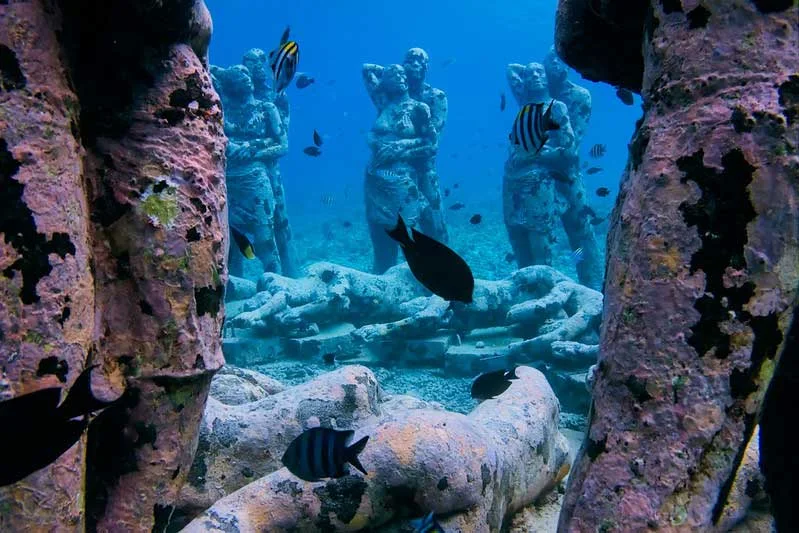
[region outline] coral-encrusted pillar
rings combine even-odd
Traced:
[[[163,529],[192,460],[211,376],[223,363],[220,334],[223,317],[227,223],[224,176],[225,141],[220,104],[206,68],[211,19],[202,0],[135,2],[124,0],[29,0],[0,5],[0,345],[1,399],[62,382],[68,385],[89,360],[102,366],[94,380],[95,391],[102,396],[126,386],[124,401],[103,412],[90,426],[84,461],[84,438],[53,465],[0,492],[0,530],[65,530],[146,531]],[[13,438],[9,428],[2,428],[2,438]]]
[[[59,17],[47,12],[41,2],[17,2],[0,6],[0,401],[46,387],[71,385],[86,363],[94,332],[94,286],[90,268],[91,254],[87,203],[82,172],[82,151],[77,129],[77,98],[69,84],[56,35]],[[83,528],[84,438],[49,467],[35,473],[16,484],[0,489],[0,531],[77,531]],[[0,427],[1,439],[14,439],[14,428]],[[1,461],[14,461],[15,457],[2,457]]]
[[[713,531],[747,442],[762,408],[763,396],[780,358],[799,358],[799,347],[786,344],[799,281],[799,90],[797,28],[799,9],[792,1],[651,1],[639,41],[628,43],[631,48],[643,46],[643,95],[645,114],[635,133],[608,241],[608,261],[600,355],[589,436],[573,469],[559,525],[560,532],[672,530]],[[620,8],[622,2],[604,1],[593,6]],[[593,25],[604,15],[593,9]],[[561,5],[581,2],[561,0]]]

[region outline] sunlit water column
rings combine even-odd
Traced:
[[[608,241],[608,256],[600,356],[588,439],[573,469],[559,525],[560,532],[656,530],[715,531],[743,451],[753,431],[769,383],[781,358],[799,357],[795,339],[785,343],[796,301],[799,270],[799,189],[797,174],[799,59],[795,24],[799,10],[792,1],[712,2],[649,1],[638,13],[627,2],[560,0],[556,36],[559,55],[586,76],[642,91],[645,113],[634,134]],[[767,462],[775,457],[766,446],[761,451]],[[763,423],[763,444],[772,429]]]

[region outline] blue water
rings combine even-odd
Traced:
[[[365,136],[377,114],[361,82],[361,66],[365,61],[381,64],[400,63],[408,47],[423,47],[431,57],[427,82],[447,92],[450,112],[440,143],[438,167],[443,189],[459,182],[460,186],[444,204],[462,200],[468,209],[445,212],[456,244],[465,237],[457,232],[478,231],[466,222],[475,211],[484,214],[485,227],[497,230],[504,242],[496,249],[499,262],[510,249],[501,226],[500,188],[508,134],[516,109],[504,78],[507,63],[542,61],[553,41],[556,0],[434,1],[375,2],[371,1],[324,2],[305,0],[286,2],[239,0],[207,0],[215,24],[210,53],[211,63],[223,66],[240,63],[242,55],[250,48],[274,49],[286,24],[291,25],[291,37],[301,45],[300,71],[314,76],[316,83],[301,91],[292,84],[287,92],[291,103],[290,152],[281,161],[290,219],[300,246],[308,246],[308,232],[344,216],[354,223],[364,224],[362,193],[363,171],[369,156]],[[631,107],[621,104],[610,85],[589,82],[572,70],[569,79],[587,88],[593,96],[593,114],[582,146],[583,158],[604,168],[604,173],[584,177],[591,205],[600,217],[612,210],[635,122],[641,115],[639,97]],[[325,138],[322,157],[311,158],[301,152],[309,144],[315,127]],[[599,161],[588,159],[587,152],[594,143],[607,144],[607,154]],[[319,199],[323,193],[334,194],[334,206],[325,207]],[[599,186],[609,187],[611,194],[603,199],[592,193]],[[504,113],[499,110],[500,92],[507,94],[508,106]],[[352,230],[368,241],[363,228]],[[604,233],[597,236],[604,243]]]

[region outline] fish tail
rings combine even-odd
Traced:
[[[104,407],[113,402],[105,402],[94,397],[91,390],[91,371],[100,365],[96,364],[88,367],[80,374],[70,389],[66,397],[57,410],[58,415],[63,419],[67,420],[79,416],[83,416]]]
[[[369,475],[361,463],[358,457],[365,447],[370,436],[366,436],[361,439],[347,448],[347,461],[364,474]]]
[[[408,234],[407,228],[404,221],[398,213],[398,219],[397,224],[394,228],[390,230],[386,230],[387,234],[393,239],[403,246],[410,246],[412,243]]]

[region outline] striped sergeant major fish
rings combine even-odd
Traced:
[[[355,432],[351,430],[337,430],[328,428],[316,427],[307,430],[294,439],[289,445],[281,460],[293,475],[306,481],[318,481],[324,478],[338,478],[348,474],[344,467],[348,462],[363,473],[368,474],[358,459],[358,454],[362,452],[369,438],[367,435],[348,447],[347,443]]]
[[[275,92],[279,94],[283,92],[290,84],[296,72],[299,60],[299,47],[296,41],[286,41],[277,48],[269,53],[270,66],[273,74]]]
[[[434,514],[431,510],[424,518],[412,520],[410,524],[414,528],[414,533],[443,533],[443,529],[435,519]]]
[[[559,125],[552,120],[551,115],[552,106],[555,100],[552,100],[546,110],[544,110],[545,103],[532,103],[524,105],[518,113],[514,121],[512,130],[508,137],[513,145],[521,145],[525,152],[534,151],[536,155],[545,144],[549,137],[547,132],[553,130],[559,130]]]

